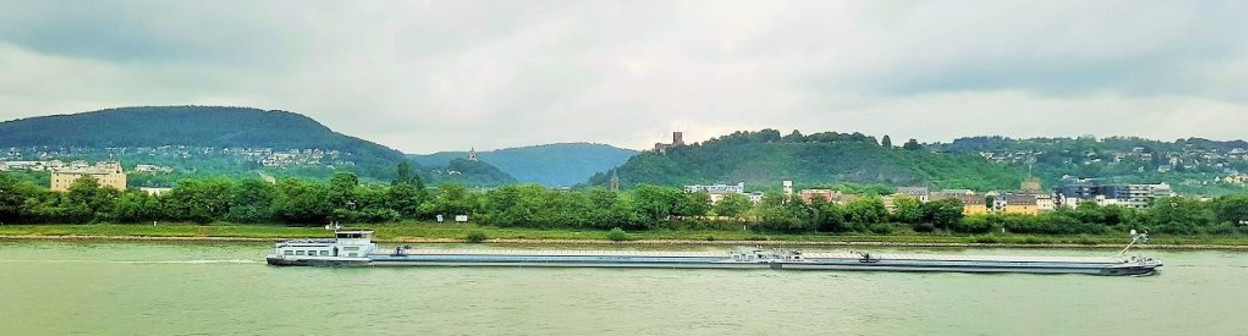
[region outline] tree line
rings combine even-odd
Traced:
[[[445,184],[435,190],[426,188],[422,179],[407,164],[400,164],[395,180],[388,184],[362,184],[352,172],[337,172],[326,182],[287,177],[272,184],[258,179],[197,178],[184,180],[165,194],[151,195],[139,190],[119,190],[102,186],[92,178],[79,179],[65,192],[55,192],[0,172],[0,223],[145,223],[154,221],[255,223],[317,226],[329,223],[381,223],[469,215],[472,221],[502,227],[605,230],[618,227],[628,230],[750,230],[762,232],[808,233],[856,233],[887,234],[901,231],[982,234],[997,232],[1037,234],[1104,234],[1134,229],[1166,234],[1223,234],[1248,233],[1241,221],[1248,220],[1248,195],[1231,195],[1205,201],[1180,197],[1161,199],[1150,209],[1139,210],[1086,203],[1075,209],[1064,209],[1039,215],[998,214],[963,216],[964,205],[956,198],[926,202],[896,194],[893,211],[889,211],[881,197],[866,194],[844,203],[829,202],[817,197],[809,201],[775,192],[765,193],[760,202],[752,202],[745,195],[729,194],[715,204],[707,193],[685,193],[678,189],[644,184],[620,193],[600,188],[556,190],[533,184],[509,185],[485,191],[469,189],[455,184]]]

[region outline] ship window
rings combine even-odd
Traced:
[[[294,251],[292,250],[285,250],[284,253],[284,255],[293,255]]]
[[[298,255],[305,255],[305,251],[303,250],[297,250],[295,254]]]
[[[321,256],[329,256],[329,251],[325,250],[321,250],[320,253]]]

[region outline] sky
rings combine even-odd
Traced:
[[[1036,136],[1126,135],[1171,140],[1186,136],[1226,140],[1248,137],[1248,1],[658,1],[106,1],[0,1],[0,120],[128,106],[177,105],[227,105],[291,111],[308,115],[333,129],[410,153],[501,148],[559,142],[593,142],[643,150],[683,130],[686,141],[699,141],[740,130],[764,129],[853,132],[930,142],[977,135]]]

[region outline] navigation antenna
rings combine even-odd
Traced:
[[[1135,230],[1133,228],[1130,232],[1133,238],[1131,242],[1124,249],[1120,251],[1119,256],[1125,255],[1129,248],[1130,248],[1137,242],[1144,243],[1148,243],[1149,239],[1147,231],[1142,232],[1144,233],[1139,233]]]

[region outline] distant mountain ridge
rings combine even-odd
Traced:
[[[476,152],[479,160],[492,164],[521,182],[537,183],[550,187],[571,186],[580,183],[593,174],[622,164],[637,152],[633,150],[614,147],[606,144],[588,143],[556,143]],[[428,167],[444,167],[453,159],[467,157],[468,151],[448,151],[429,154],[409,154],[408,158],[420,165]]]

